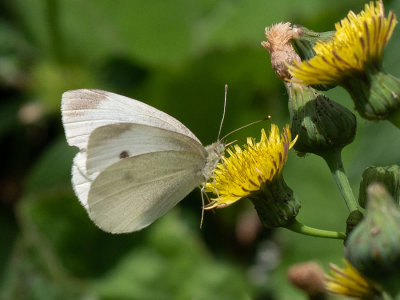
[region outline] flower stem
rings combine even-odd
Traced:
[[[355,199],[347,177],[344,170],[342,161],[341,156],[341,149],[335,150],[330,152],[323,155],[322,156],[328,165],[329,168],[343,197],[350,212],[358,210],[358,205]]]
[[[286,225],[284,227],[292,231],[306,235],[317,237],[327,238],[334,239],[340,239],[344,240],[346,236],[344,233],[340,232],[324,230],[319,229],[307,226],[301,223],[295,219],[294,219]]]

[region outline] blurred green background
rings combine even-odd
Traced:
[[[304,25],[317,31],[333,30],[333,23],[344,17],[350,8],[357,12],[363,8],[364,1],[337,0],[334,4],[330,1],[252,0],[172,0],[168,1],[142,0],[2,0],[0,4],[0,134],[2,155],[0,173],[0,299],[305,299],[304,295],[290,285],[287,279],[287,269],[294,263],[315,259],[326,268],[329,262],[341,263],[343,242],[301,236],[283,229],[268,231],[261,228],[252,207],[243,201],[228,208],[206,213],[203,228],[199,229],[201,210],[200,194],[197,189],[168,214],[141,232],[122,235],[113,235],[100,231],[89,219],[73,193],[70,181],[71,160],[77,151],[66,143],[61,122],[60,107],[61,94],[65,91],[78,88],[98,88],[122,94],[145,102],[174,116],[194,132],[205,145],[215,142],[223,108],[224,84],[229,84],[227,111],[223,133],[268,115],[282,128],[288,121],[287,94],[282,84],[271,70],[268,53],[259,45],[264,39],[264,27],[283,21]],[[300,158],[292,151],[285,169],[285,179],[303,203],[298,220],[309,225],[326,229],[343,231],[347,214],[345,205],[323,160],[313,155]],[[374,123],[359,119],[356,141],[344,149],[343,158],[349,179],[357,195],[361,173],[368,165],[387,165],[400,162],[400,132],[388,122]],[[396,29],[386,51],[384,63],[387,71],[400,76],[400,31]],[[264,123],[246,129],[230,137],[242,145],[248,136],[259,138],[261,126],[271,126]],[[328,92],[331,98],[352,109],[352,101],[340,87]],[[386,8],[400,14],[400,1],[385,1]]]

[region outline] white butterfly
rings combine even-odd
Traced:
[[[62,119],[68,144],[77,147],[81,150],[74,158],[72,169],[72,183],[75,193],[95,224],[104,230],[114,233],[125,233],[139,230],[149,225],[173,207],[197,186],[204,185],[211,175],[225,148],[224,144],[218,141],[205,148],[194,134],[179,121],[165,113],[139,101],[106,91],[82,89],[65,92],[62,97]]]

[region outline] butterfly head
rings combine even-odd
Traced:
[[[211,177],[213,173],[216,166],[221,159],[225,149],[226,144],[220,141],[218,141],[214,143],[205,147],[208,154],[207,156],[206,163],[203,169],[202,170],[202,174],[204,177],[206,181]]]

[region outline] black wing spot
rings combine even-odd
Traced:
[[[120,159],[123,159],[129,157],[129,152],[125,150],[126,151],[122,151],[119,155]]]

